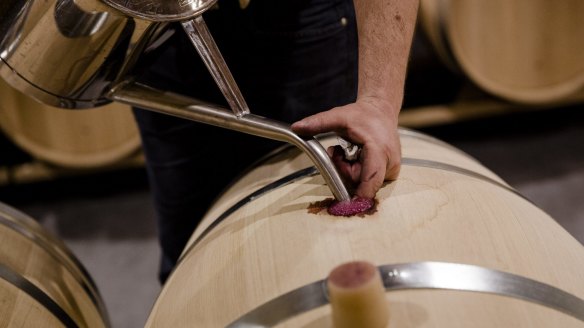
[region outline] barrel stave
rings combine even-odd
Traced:
[[[308,177],[272,191],[240,208],[229,216],[186,253],[161,294],[149,319],[148,326],[172,325],[195,321],[203,326],[223,326],[256,307],[291,290],[326,277],[331,268],[348,261],[363,260],[378,264],[424,261],[438,261],[471,264],[512,273],[550,284],[584,299],[584,287],[579,276],[584,268],[583,247],[552,219],[520,195],[493,182],[455,172],[427,167],[404,166],[398,180],[383,187],[378,194],[379,204],[376,213],[367,217],[341,218],[306,213],[310,204],[328,197],[329,192],[320,176]],[[533,321],[522,320],[534,314],[542,328],[560,322],[566,327],[574,327],[582,324],[563,314],[548,315],[549,309],[524,302],[517,302],[508,312],[514,319],[502,319],[481,309],[505,308],[496,297],[485,298],[473,295],[474,302],[444,300],[440,295],[429,299],[425,295],[411,299],[408,304],[414,304],[404,318],[416,315],[416,308],[423,308],[432,319],[427,326],[447,326],[454,321],[472,320],[475,314],[488,325],[495,326],[500,322],[523,322],[523,328]],[[450,306],[458,306],[460,311],[439,313]],[[288,326],[298,327],[293,318]],[[468,312],[468,317],[458,317]]]
[[[0,316],[0,326],[61,327],[108,327],[109,323],[104,305],[96,288],[86,271],[66,247],[54,237],[50,235],[37,223],[22,213],[12,208],[0,203],[0,299],[4,305],[0,306],[6,315]]]

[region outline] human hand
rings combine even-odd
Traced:
[[[360,197],[373,198],[385,180],[391,180],[396,179],[399,173],[401,160],[401,148],[397,128],[397,114],[400,108],[393,108],[388,102],[375,98],[365,98],[345,106],[337,107],[321,113],[310,116],[292,125],[292,130],[301,135],[309,136],[332,131],[354,144],[362,145],[362,149],[358,161],[345,161],[343,150],[339,146],[329,148],[328,152],[339,172],[343,177],[356,185],[355,195]]]

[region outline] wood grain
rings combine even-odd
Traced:
[[[456,63],[460,70],[484,90],[505,99],[527,104],[548,104],[565,101],[570,98],[582,94],[584,85],[584,45],[581,41],[581,37],[584,33],[584,22],[581,18],[584,13],[584,2],[577,0],[565,0],[557,2],[542,0],[495,0],[491,1],[471,0],[423,0],[421,4],[420,17],[422,26],[441,58],[451,67]]]
[[[79,327],[107,327],[108,320],[100,307],[103,304],[94,286],[89,283],[90,279],[62,243],[58,242],[50,243],[54,237],[50,236],[37,224],[30,219],[17,215],[0,203],[0,215],[2,219],[0,223],[0,264],[7,268],[21,279],[30,283],[53,302]],[[35,327],[58,327],[65,324],[50,311],[50,305],[44,303],[23,286],[17,285],[7,279],[0,278],[0,308],[3,313],[0,317],[0,327],[20,326]]]
[[[378,194],[377,212],[370,216],[346,218],[333,217],[325,213],[310,214],[307,209],[310,204],[332,196],[320,176],[308,177],[274,190],[253,200],[230,215],[186,253],[161,292],[147,323],[147,327],[186,326],[217,327],[226,325],[256,307],[291,290],[325,278],[331,269],[342,263],[358,260],[368,261],[376,265],[421,261],[438,261],[470,264],[512,273],[543,282],[584,298],[584,285],[581,278],[584,267],[584,248],[549,216],[524,198],[493,182],[448,170],[404,164],[398,180],[384,186]],[[580,327],[582,322],[554,310],[522,301],[472,293],[437,291],[404,291],[387,294],[390,304],[390,327]],[[276,158],[252,171],[233,186],[208,214],[194,235],[199,235],[225,208],[257,187],[308,163],[302,154],[287,154],[287,159]],[[427,140],[409,137],[402,133],[403,156],[425,157],[496,176],[488,170],[455,149]],[[281,327],[325,327],[330,324],[330,306],[325,306],[284,322]]]
[[[121,104],[111,104],[100,108],[81,110],[65,110],[41,104],[12,88],[0,79],[0,129],[17,145],[37,159],[62,167],[86,169],[102,167],[113,164],[137,152],[140,148],[140,138],[134,118],[129,107]]]

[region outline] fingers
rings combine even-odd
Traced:
[[[395,180],[398,178],[401,167],[401,159],[402,158],[398,157],[396,158],[392,158],[388,163],[386,171],[385,179],[386,181]]]
[[[380,147],[371,146],[365,145],[361,152],[361,156],[359,161],[346,161],[344,152],[340,146],[330,147],[329,150],[333,163],[338,170],[342,177],[357,186],[355,193],[356,196],[367,198],[374,198],[377,192],[382,186],[384,181],[397,179],[400,169],[400,156],[386,152]]]
[[[328,149],[329,155],[342,177],[356,185],[355,195],[360,197],[373,198],[377,192],[382,186],[385,180],[392,180],[397,178],[400,168],[401,150],[397,128],[397,123],[389,116],[380,115],[378,110],[366,103],[362,104],[355,103],[332,109],[306,118],[293,124],[291,129],[298,134],[311,136],[328,132],[334,132],[352,142],[363,145],[359,161],[347,161],[344,156],[344,152],[341,147],[332,147]]]
[[[342,177],[354,184],[358,184],[361,173],[361,164],[357,161],[350,162],[345,159],[345,155],[343,149],[339,146],[335,146],[333,147],[329,147],[329,153],[332,154],[331,157],[333,163],[338,170]]]
[[[365,145],[361,153],[362,168],[358,186],[355,195],[361,197],[370,198],[374,198],[376,193],[381,187],[385,179],[387,164],[389,160],[388,156],[378,147]]]
[[[400,168],[399,157],[387,155],[380,147],[367,147],[362,150],[360,160],[358,161],[348,161],[345,159],[344,152],[340,146],[329,147],[327,151],[331,157],[333,163],[343,178],[357,187],[355,195],[360,197],[373,198],[386,180],[393,180],[397,178]]]
[[[360,172],[358,176],[353,175],[354,182],[359,184],[354,195],[367,198],[374,198],[376,194],[383,185],[385,181],[397,179],[401,165],[401,158],[400,151],[384,151],[384,147],[379,147],[375,145],[365,145],[361,153],[360,163],[360,171],[354,170],[353,174]],[[399,143],[396,147],[400,148]]]
[[[303,135],[310,135],[310,136],[326,132],[342,130],[346,128],[346,117],[342,113],[340,108],[336,108],[323,112],[305,118],[299,121],[294,123],[291,127],[294,132]]]

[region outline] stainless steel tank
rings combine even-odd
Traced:
[[[48,105],[71,109],[95,107],[114,101],[187,119],[293,144],[305,151],[311,158],[338,200],[348,200],[350,196],[339,175],[322,146],[313,138],[302,138],[293,133],[289,125],[251,114],[211,35],[207,29],[201,14],[212,7],[217,0],[2,0],[0,4],[0,76],[19,91]],[[195,100],[135,83],[132,78],[133,69],[139,57],[163,43],[167,35],[163,26],[169,21],[179,21],[231,106],[231,111]]]
[[[3,0],[0,5],[0,75],[15,88],[40,101],[49,105],[66,108],[85,108],[98,106],[110,101],[106,96],[115,83],[127,78],[135,59],[150,47],[163,43],[164,36],[162,27],[166,21],[188,19],[200,14],[213,4],[216,0],[138,1],[109,0],[105,2],[93,0]]]

